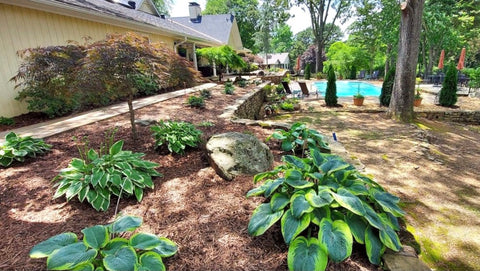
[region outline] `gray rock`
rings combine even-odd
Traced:
[[[395,252],[388,250],[386,252],[382,257],[384,262],[384,266],[385,270],[396,271],[431,271],[431,269],[422,262],[417,256],[414,249],[408,246],[404,246],[401,251]]]
[[[258,140],[255,136],[236,132],[231,132],[212,136],[209,140],[206,145],[207,152],[209,159],[211,165],[220,176],[227,180],[232,180],[235,176],[244,175],[254,175],[258,173],[270,170],[273,163],[273,156],[268,146]]]

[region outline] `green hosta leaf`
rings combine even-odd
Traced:
[[[352,213],[348,213],[345,217],[345,220],[347,223],[357,243],[362,244],[364,244],[365,240],[365,231],[368,225],[367,224],[362,218],[362,217],[356,215]]]
[[[325,218],[331,219],[331,212],[329,207],[327,206],[325,206],[321,208],[315,208],[313,212],[311,213],[312,219],[312,223],[316,224],[316,225],[320,226],[321,221]]]
[[[384,223],[378,214],[374,211],[372,207],[371,207],[366,203],[364,202],[362,203],[366,212],[364,217],[366,218],[370,225],[380,230],[384,228]]]
[[[266,187],[265,190],[264,195],[266,198],[270,197],[277,189],[280,186],[285,182],[285,179],[283,178],[280,178],[273,180],[273,182],[269,182],[268,187],[265,183]]]
[[[123,140],[119,140],[121,141],[118,141],[111,146],[109,150],[109,154],[111,155],[115,155],[119,153],[122,150],[123,146],[123,142],[124,144]]]
[[[132,236],[129,242],[131,246],[137,249],[148,250],[149,250],[153,249],[161,244],[161,240],[156,235],[144,233],[137,233]]]
[[[307,238],[300,236],[291,243],[289,247],[287,260],[289,270],[294,271],[322,271],[326,269],[327,264],[328,260],[327,249],[318,239],[314,238]]]
[[[72,269],[76,267],[87,263],[92,261],[96,256],[98,252],[94,249],[89,249],[82,242],[76,242],[78,243],[71,244],[54,251],[47,259],[47,268],[51,270],[59,270]]]
[[[328,160],[325,157],[319,150],[315,149],[313,150],[311,150],[311,157],[313,158],[313,162],[315,166],[319,167]]]
[[[377,202],[377,203],[381,205],[383,210],[392,214],[398,217],[404,216],[405,212],[398,207],[399,198],[387,192],[384,192],[374,188],[370,190],[371,194]]]
[[[266,188],[268,188],[273,181],[274,180],[268,180],[258,187],[254,188],[247,192],[246,197],[258,196],[264,194]]]
[[[77,158],[73,158],[71,162],[70,163],[70,167],[71,167],[79,171],[83,171],[83,170],[85,166],[85,162],[82,160]]]
[[[248,225],[248,233],[253,236],[258,236],[262,234],[267,230],[281,218],[284,212],[283,210],[275,211],[272,210],[269,203],[265,203],[258,206],[254,211]]]
[[[108,242],[107,245],[101,250],[101,254],[104,256],[114,254],[116,253],[118,249],[125,246],[129,246],[129,242],[127,239],[123,238],[115,238]]]
[[[299,191],[292,196],[290,200],[291,204],[291,209],[292,215],[296,218],[300,218],[303,214],[312,212],[313,208],[310,204],[305,197],[305,192],[303,191]]]
[[[295,156],[290,155],[286,155],[284,156],[283,157],[283,161],[286,163],[294,166],[305,171],[309,171],[307,170],[305,170],[309,167],[302,159]]]
[[[353,194],[356,195],[368,195],[368,190],[363,182],[357,181],[355,181],[351,184],[344,187]]]
[[[172,241],[164,237],[159,237],[160,243],[159,245],[152,250],[153,251],[159,254],[160,256],[165,257],[169,257],[174,255],[178,250],[178,246]]]
[[[293,187],[298,189],[302,189],[310,187],[311,187],[315,184],[313,182],[309,182],[303,179],[302,173],[300,171],[296,170],[287,170],[285,173],[285,183],[286,183]]]
[[[65,194],[68,189],[72,183],[72,182],[68,180],[63,179],[58,183],[59,185],[53,197],[55,199]]]
[[[281,149],[284,151],[290,151],[295,147],[295,143],[293,141],[287,140],[283,140],[281,144]]]
[[[5,137],[6,142],[9,143],[13,143],[20,139],[20,137],[14,132],[9,132]]]
[[[108,255],[103,259],[103,264],[107,270],[112,271],[126,271],[135,270],[135,267],[138,260],[134,248],[128,246],[124,246],[117,250],[116,253]]]
[[[372,227],[368,226],[365,231],[365,243],[367,255],[371,263],[378,265],[380,264],[381,258],[385,250],[385,246],[382,243],[377,234],[373,229]]]
[[[400,225],[398,221],[398,218],[394,216],[394,215],[390,213],[386,213],[388,221],[390,222],[390,224],[394,230],[399,231],[400,229]]]
[[[91,179],[91,183],[93,186],[97,186],[97,184],[101,186],[103,188],[105,187],[105,183],[101,184],[100,183],[101,179],[104,177],[105,172],[99,168],[95,168],[94,167],[93,172]]]
[[[87,195],[90,188],[90,186],[84,186],[80,191],[78,194],[78,198],[80,202],[83,202],[85,199]]]
[[[319,235],[319,240],[327,247],[328,253],[331,259],[336,262],[340,262],[344,260],[350,256],[352,252],[353,241],[352,234],[349,227],[344,221],[340,220],[336,220],[333,222],[329,219],[323,219],[320,224]]]
[[[339,188],[336,193],[332,192],[332,194],[335,200],[343,207],[349,210],[358,215],[363,216],[365,215],[365,209],[362,204],[362,201],[356,196],[351,193],[347,190],[343,188]]]
[[[27,155],[29,153],[25,150],[21,150],[13,149],[12,152],[12,154],[16,156],[23,157]]]
[[[163,265],[162,257],[156,253],[151,251],[145,253],[140,256],[139,261],[140,267],[139,265],[140,270],[149,271],[165,271],[166,269],[164,263]]]
[[[67,201],[71,200],[71,199],[79,193],[83,187],[83,184],[80,182],[74,182],[66,189],[65,194]]]
[[[117,218],[111,225],[111,231],[114,233],[119,233],[129,231],[133,231],[141,226],[143,221],[141,217],[131,216],[124,216]]]
[[[306,214],[299,218],[297,218],[293,216],[291,211],[287,210],[283,216],[281,220],[281,228],[282,234],[286,243],[288,244],[297,236],[303,231],[310,225],[310,215]]]
[[[380,230],[380,239],[385,246],[395,251],[399,251],[402,247],[398,236],[394,230],[388,225],[385,225],[384,229]]]
[[[0,165],[4,166],[2,167],[7,167],[13,162],[13,158],[4,156],[1,156],[1,153],[0,155]]]
[[[328,188],[324,188],[326,189],[319,190],[317,194],[314,189],[309,189],[305,196],[306,200],[310,203],[311,206],[319,208],[329,204],[333,201],[333,197],[331,196],[330,191]]]
[[[74,271],[94,271],[95,269],[94,265],[91,263],[87,263],[80,265],[76,267],[73,269],[71,270]]]
[[[98,154],[94,149],[90,149],[87,153],[87,157],[90,161],[94,161],[94,160],[98,159],[99,155]]]
[[[134,190],[135,196],[138,202],[142,201],[143,197],[143,189],[138,187],[135,187]]]
[[[94,208],[95,210],[100,211],[105,211],[108,209],[110,202],[110,198],[104,198],[104,197],[100,195],[96,197],[96,198],[91,204]],[[87,198],[88,200],[88,196],[87,194]],[[91,189],[90,191],[92,191]]]
[[[105,246],[109,240],[109,237],[107,227],[101,225],[97,225],[92,227],[86,228],[81,231],[84,235],[83,241],[85,245],[98,250],[99,249]]]
[[[344,161],[339,158],[333,159],[335,158],[330,158],[329,160],[321,165],[320,164],[320,169],[327,175],[334,173],[334,172],[348,168],[350,165]],[[332,157],[337,157],[335,156],[329,156]]]
[[[76,234],[69,232],[65,233],[53,236],[46,240],[36,245],[30,250],[29,255],[32,258],[41,258],[46,257],[53,253],[56,250],[71,244],[76,243],[78,239]]]
[[[98,194],[95,190],[91,189],[87,192],[87,196],[86,197],[88,202],[92,204],[98,196]]]
[[[123,187],[124,191],[128,193],[128,194],[132,194],[133,192],[134,187],[132,181],[129,179],[125,178],[123,182],[122,189]]]
[[[278,211],[284,209],[290,202],[290,198],[287,194],[283,193],[275,193],[272,197],[270,201],[270,205],[272,210],[274,211]]]

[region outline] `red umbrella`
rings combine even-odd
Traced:
[[[444,67],[444,63],[445,51],[443,50],[442,49],[441,53],[438,66],[439,69],[443,69]]]
[[[301,70],[300,69],[300,57],[297,57],[296,68],[297,71]]]
[[[466,54],[466,49],[464,48],[463,47],[461,53],[457,67],[458,70],[462,70],[464,67],[465,56]]]

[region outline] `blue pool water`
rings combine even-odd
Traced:
[[[357,94],[358,89],[362,95],[367,96],[379,96],[381,92],[381,88],[377,86],[373,85],[369,83],[357,81],[336,81],[337,93],[337,97],[348,97]],[[319,92],[319,95],[324,96],[325,94],[327,82],[325,81],[321,81],[319,82],[315,82],[314,85]]]

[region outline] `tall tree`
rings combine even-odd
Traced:
[[[398,54],[396,68],[395,79],[392,96],[387,114],[391,117],[407,122],[411,121],[414,117],[413,110],[413,104],[415,88],[416,68],[418,60],[422,16],[425,0],[407,0],[401,4],[401,11],[400,34],[398,48]]]
[[[351,9],[352,5],[355,0],[297,0],[297,4],[305,6],[309,10],[311,19],[313,33],[315,38],[315,42],[317,47],[316,66],[316,71],[323,71],[323,64],[324,60],[322,56],[324,52],[326,42],[334,32],[334,26],[336,22],[344,23],[351,14]],[[331,24],[327,25],[327,21],[331,22]]]
[[[264,0],[260,8],[260,18],[258,22],[257,27],[258,31],[254,34],[255,40],[255,44],[266,54],[271,53],[271,40],[274,32],[285,22],[289,19],[290,15],[288,12],[290,4],[288,0]]]
[[[253,36],[257,29],[256,23],[259,21],[260,15],[258,8],[258,0],[207,0],[206,7],[202,13],[207,15],[208,14],[224,14],[231,13],[235,16],[239,28],[240,34],[244,47],[249,49],[253,51],[254,53],[258,52],[258,48],[255,45],[255,40]]]
[[[273,52],[277,53],[281,53],[288,52],[292,49],[293,43],[293,34],[291,30],[290,26],[285,23],[282,23],[276,30],[273,34],[272,43],[272,48]]]

